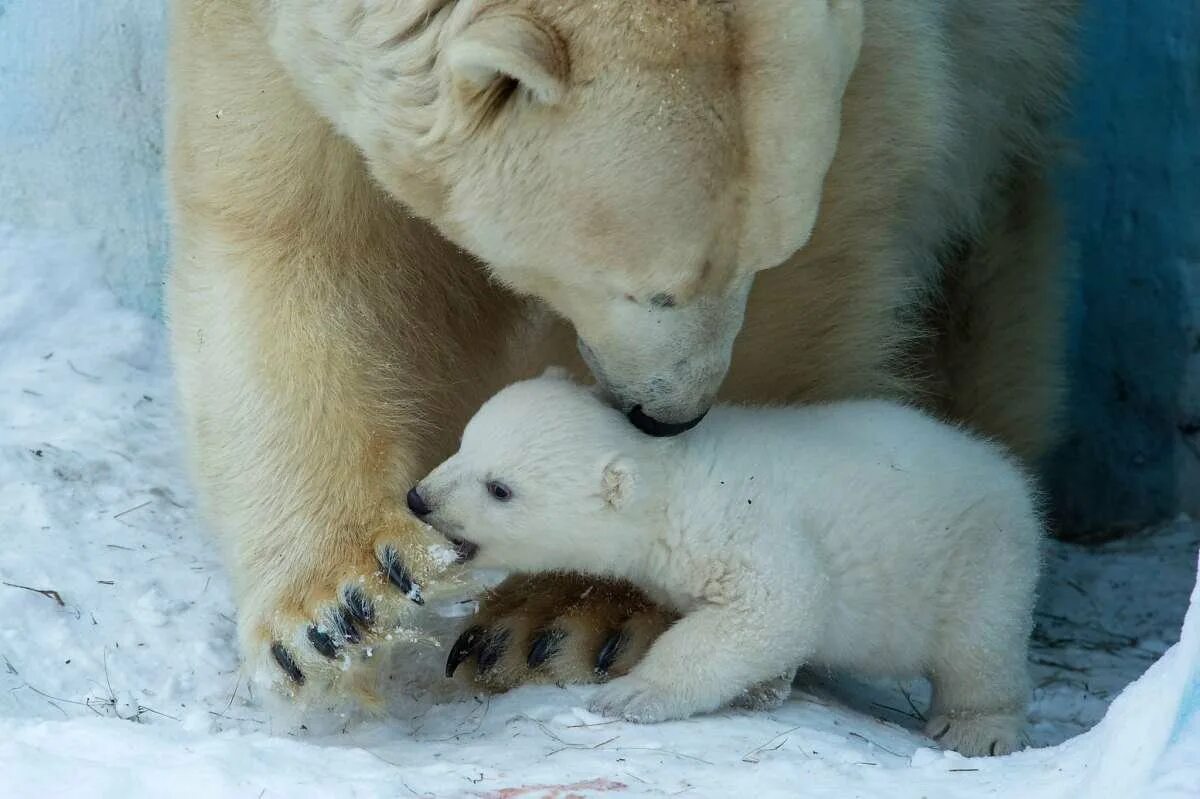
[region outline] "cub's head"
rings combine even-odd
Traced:
[[[488,265],[494,276],[517,292],[538,296],[575,325],[582,353],[609,396],[642,430],[662,436],[681,432],[703,416],[723,380],[755,272],[780,264],[808,240],[817,216],[823,180],[837,148],[842,94],[857,59],[862,29],[862,0],[418,0],[406,3],[273,1],[271,42],[302,87],[345,134],[359,145],[380,185]]]
[[[456,544],[461,560],[474,559],[476,565],[505,567],[518,570],[593,569],[628,558],[637,538],[645,538],[637,515],[648,497],[639,497],[637,454],[648,442],[615,411],[586,389],[553,371],[539,378],[512,385],[492,397],[466,426],[459,451],[427,476],[408,493],[409,509]]]

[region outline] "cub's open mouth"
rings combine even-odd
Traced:
[[[452,545],[457,556],[456,563],[463,563],[469,561],[475,556],[479,549],[478,545],[464,539],[452,536],[446,536]]]

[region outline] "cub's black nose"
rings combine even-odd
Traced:
[[[407,503],[408,507],[413,514],[419,517],[423,517],[429,514],[431,510],[425,500],[418,491],[416,485],[407,492]]]
[[[641,405],[636,405],[628,414],[628,418],[633,425],[646,434],[656,437],[669,437],[678,435],[691,429],[698,425],[706,415],[707,411],[689,421],[678,423],[661,422],[646,414],[643,410]]]

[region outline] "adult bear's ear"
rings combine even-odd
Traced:
[[[443,54],[455,78],[482,92],[502,81],[513,81],[538,102],[549,105],[557,103],[564,93],[569,71],[569,63],[565,43],[555,30],[525,9],[502,6],[486,10],[451,40]]]
[[[825,179],[835,157],[841,132],[842,100],[859,58],[864,30],[864,0],[760,0],[736,4],[733,14],[742,46],[740,80],[745,156],[742,172],[746,184],[738,262],[743,269],[757,271],[777,266],[808,242],[817,220]]]
[[[629,500],[632,495],[636,481],[636,470],[632,462],[621,456],[614,456],[605,465],[602,472],[601,485],[602,494],[606,502],[613,508],[623,507]]]

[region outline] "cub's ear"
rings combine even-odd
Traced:
[[[506,78],[514,81],[538,102],[548,105],[556,104],[564,93],[569,71],[569,63],[565,44],[556,31],[523,8],[499,7],[485,11],[450,42],[445,51],[445,58],[455,77],[481,91]]]
[[[606,463],[603,469],[601,481],[602,494],[606,502],[613,508],[623,507],[631,497],[636,484],[636,470],[632,462],[622,456],[615,456]]]

